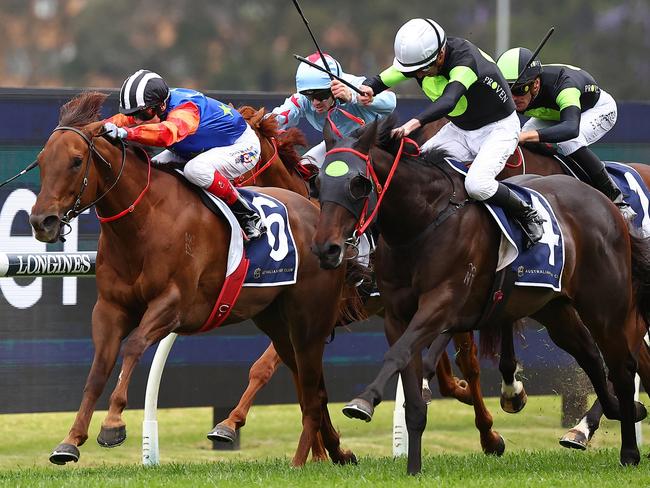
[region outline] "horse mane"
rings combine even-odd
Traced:
[[[275,115],[264,117],[267,113],[264,107],[257,110],[250,106],[241,106],[237,110],[260,137],[271,138],[275,138],[277,142],[279,156],[286,168],[291,171],[295,166],[299,164],[301,157],[295,147],[301,146],[306,147],[307,143],[306,135],[299,129],[295,128],[291,128],[285,131],[280,130]]]
[[[58,126],[80,127],[101,120],[101,108],[108,95],[100,92],[92,91],[88,92],[84,92],[75,97],[62,106],[60,111]]]
[[[397,125],[397,116],[394,111],[393,113],[381,120],[378,127],[376,145],[380,148],[395,156],[399,150],[401,140],[391,136],[391,132]],[[409,156],[403,152],[401,157],[405,160],[414,162],[426,167],[436,167],[444,163],[444,158],[452,156],[446,151],[433,146],[429,151],[420,153],[418,156]],[[406,144],[403,151],[408,151]]]

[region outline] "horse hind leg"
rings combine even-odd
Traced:
[[[480,384],[480,367],[477,355],[477,348],[472,333],[465,333],[463,337],[453,336],[458,350],[457,360],[463,374],[468,383],[473,403],[475,414],[475,424],[480,433],[480,439],[482,448],[484,453],[500,456],[505,452],[505,442],[501,435],[497,432],[492,430],[493,423],[493,419],[484,402]]]
[[[508,413],[518,413],[524,408],[527,402],[527,395],[522,382],[518,380],[516,375],[520,368],[515,356],[513,332],[514,325],[510,323],[503,323],[501,326],[501,348],[499,362],[499,368],[502,378],[500,401],[501,409]]]
[[[122,337],[125,333],[124,325],[127,321],[124,315],[113,310],[108,311],[104,303],[100,301],[96,304],[93,314],[93,341],[95,351],[93,361],[83,392],[82,401],[74,422],[68,434],[60,444],[51,453],[49,459],[54,464],[63,465],[69,462],[77,462],[81,456],[78,447],[83,445],[88,437],[88,428],[98,399],[103,391],[116,362]],[[111,331],[111,333],[98,333],[101,331]]]
[[[436,375],[441,396],[448,398],[453,398],[467,405],[472,405],[473,399],[466,380],[462,380],[454,376],[449,358],[445,350],[442,355],[436,366]],[[425,373],[423,381],[423,396],[427,404],[431,403],[432,394],[429,388],[427,374]],[[455,334],[454,341],[456,344],[456,350],[458,354],[458,345]]]
[[[586,450],[589,442],[599,427],[600,421],[603,414],[603,410],[599,400],[597,399],[592,406],[579,422],[566,433],[559,441],[563,447],[582,450]]]
[[[249,372],[249,383],[238,404],[230,413],[228,418],[218,423],[207,435],[208,439],[221,442],[231,443],[235,441],[239,429],[245,425],[247,416],[256,395],[270,380],[282,362],[272,343],[271,343],[258,360],[254,363]]]

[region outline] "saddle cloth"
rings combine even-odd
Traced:
[[[267,232],[259,238],[244,243],[241,229],[233,213],[225,203],[210,193],[205,192],[218,208],[231,226],[231,239],[229,247],[228,261],[226,277],[235,271],[244,257],[244,253],[250,262],[243,287],[258,287],[296,284],[298,267],[298,257],[286,207],[282,202],[268,195],[255,192],[249,189],[239,188],[239,192],[249,205],[259,213],[267,228]]]
[[[561,291],[561,278],[564,266],[564,241],[563,234],[553,210],[546,198],[534,190],[509,183],[503,182],[514,192],[525,201],[534,207],[545,221],[543,225],[543,237],[538,243],[529,249],[525,247],[525,235],[517,223],[506,216],[505,212],[499,207],[483,202],[490,214],[501,231],[501,238],[497,272],[510,265],[515,274],[515,285],[551,288],[556,291]],[[447,158],[448,163],[456,172],[467,175],[467,167],[462,162]]]

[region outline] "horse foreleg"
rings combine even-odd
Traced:
[[[420,357],[414,357],[407,367],[401,371],[405,400],[405,418],[408,436],[408,444],[407,473],[413,475],[420,473],[421,469],[421,451],[422,435],[426,426],[427,416],[427,406],[421,394],[420,374],[416,365]]]
[[[469,385],[475,413],[475,424],[480,433],[480,438],[482,449],[485,454],[495,454],[498,456],[502,455],[505,449],[505,443],[502,437],[497,432],[492,430],[493,422],[493,418],[485,405],[483,400],[480,382],[480,366],[477,355],[477,348],[473,338],[473,333],[470,332],[465,334],[455,334],[454,339],[457,350],[457,362],[463,374]]]
[[[391,346],[385,355],[383,364],[375,378],[358,397],[349,402],[343,409],[343,413],[350,418],[356,418],[369,422],[374,414],[374,407],[381,402],[386,384],[398,372],[405,369],[415,353],[427,345],[431,344],[427,353],[429,371],[438,362],[442,353],[451,339],[451,333],[438,334],[437,329],[427,327],[431,324],[443,324],[447,322],[441,319],[440,314],[423,309],[418,311],[404,333],[395,340],[400,331],[393,324],[395,320],[387,309],[385,327],[387,337]]]
[[[218,423],[208,435],[208,439],[224,442],[234,442],[236,438],[236,431],[245,425],[247,416],[256,395],[270,380],[279,366],[282,362],[272,343],[271,343],[258,360],[254,363],[249,372],[249,383],[238,404],[230,413],[228,418]]]
[[[508,413],[518,413],[524,408],[527,402],[527,395],[525,391],[523,383],[516,378],[516,374],[519,369],[515,355],[513,333],[513,325],[509,323],[503,323],[501,326],[501,347],[499,363],[499,367],[502,377],[500,403],[502,410]]]
[[[123,362],[116,386],[110,398],[108,414],[102,423],[101,430],[96,441],[103,447],[117,447],[126,440],[126,425],[122,418],[122,414],[127,404],[127,394],[130,381],[133,372],[142,355],[148,347],[164,338],[179,325],[178,306],[178,293],[171,292],[150,303],[138,326],[133,331],[126,341],[123,350]]]
[[[320,429],[316,439],[322,443],[319,447],[324,450],[322,452],[323,459],[327,459],[327,452],[329,452],[331,458],[334,463],[339,464],[357,463],[356,456],[349,450],[342,450],[340,446],[340,435],[334,427],[332,423],[327,404],[328,398],[323,375],[319,387],[319,397],[321,405],[322,417]],[[321,460],[317,455],[317,443],[312,444],[312,456],[314,460]]]
[[[88,437],[88,428],[98,399],[102,393],[115,364],[120,347],[121,339],[126,333],[128,320],[123,312],[100,300],[94,307],[92,320],[93,324],[92,329],[93,343],[95,351],[93,361],[83,392],[81,404],[73,424],[68,434],[62,442],[54,449],[49,458],[52,463],[62,465],[72,461],[77,462],[80,456],[78,447],[84,444]]]

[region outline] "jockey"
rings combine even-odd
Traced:
[[[574,159],[587,173],[595,187],[614,202],[627,220],[632,220],[637,213],[625,202],[621,191],[609,175],[603,163],[588,147],[606,134],[615,124],[617,117],[617,106],[613,97],[600,88],[589,73],[577,67],[557,64],[543,66],[538,58],[531,62],[532,52],[525,48],[513,48],[502,54],[498,60],[498,65],[509,84],[514,83],[524,66],[528,64],[517,84],[511,88],[517,111],[531,117],[524,125],[519,138],[520,142],[542,142],[557,143],[559,152]]]
[[[395,136],[403,137],[427,123],[445,117],[451,121],[421,147],[425,151],[436,146],[460,161],[472,161],[465,180],[465,188],[471,198],[500,206],[505,212],[518,221],[528,238],[527,246],[533,246],[543,235],[542,220],[534,208],[522,200],[506,186],[495,179],[518,144],[520,124],[508,85],[491,57],[465,39],[445,36],[444,30],[432,19],[416,18],[407,22],[397,32],[394,44],[395,57],[392,66],[368,80],[360,87],[364,94],[360,99],[362,103],[370,103],[375,95],[410,78],[415,79],[433,103],[415,117],[393,131]]]
[[[305,117],[316,130],[322,132],[328,114],[336,128],[344,137],[364,123],[389,114],[396,108],[396,97],[394,93],[387,92],[376,98],[372,104],[364,105],[358,103],[357,93],[338,80],[330,80],[329,75],[302,62],[296,72],[296,93],[286,99],[284,103],[273,110],[280,127],[284,129],[298,125],[301,118]],[[355,86],[359,86],[365,78],[343,73],[339,62],[327,54],[323,54],[332,73],[341,77]],[[312,163],[320,169],[324,162],[326,150],[324,140],[307,152],[303,157],[303,163]],[[306,59],[322,67],[323,61],[318,53],[314,53]]]
[[[253,168],[260,158],[260,142],[254,131],[234,108],[194,90],[179,88],[169,89],[165,81],[158,74],[145,70],[140,70],[126,79],[120,90],[120,112],[106,120],[104,126],[108,136],[166,149],[152,159],[157,164],[175,163],[185,163],[183,174],[189,181],[213,194],[228,204],[236,217],[247,239],[257,238],[267,230],[260,217],[239,194],[230,181]]]

